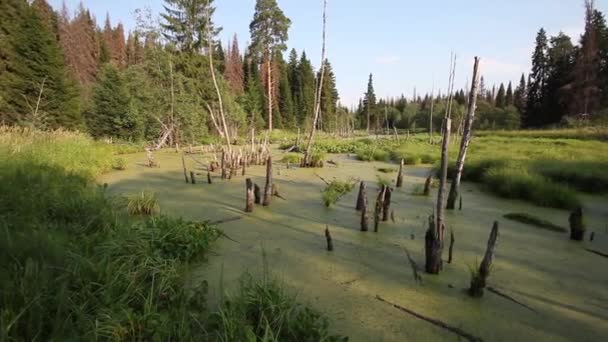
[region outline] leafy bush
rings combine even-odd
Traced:
[[[160,211],[160,207],[157,199],[155,194],[151,192],[147,191],[141,191],[140,193],[133,195],[127,197],[127,210],[130,215],[154,215]]]
[[[415,155],[408,155],[403,158],[405,166],[406,165],[418,165],[422,163],[422,159],[419,156]]]
[[[522,223],[557,232],[565,232],[569,231],[566,228],[555,225],[550,222],[536,217],[526,213],[510,213],[504,215],[505,218]]]
[[[341,197],[350,192],[353,188],[355,184],[354,182],[346,182],[337,180],[333,180],[328,184],[322,192],[322,199],[325,206],[329,207],[337,202]]]
[[[120,157],[115,157],[112,164],[112,169],[117,170],[126,170],[127,164],[125,159]]]
[[[387,161],[390,159],[390,155],[388,151],[383,149],[376,146],[368,146],[359,148],[356,152],[357,158],[362,161]]]

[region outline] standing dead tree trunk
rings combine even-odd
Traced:
[[[405,160],[401,159],[400,164],[399,171],[396,182],[396,188],[401,188],[403,185],[403,175],[404,161]]]
[[[381,220],[382,211],[384,206],[384,199],[386,192],[387,186],[383,185],[382,185],[379,192],[377,197],[376,202],[374,213],[374,232],[378,232],[379,224]]]
[[[190,171],[190,176],[191,184],[194,184],[192,185],[196,184],[195,173],[192,171]]]
[[[253,212],[254,204],[254,186],[252,181],[249,177],[246,180],[246,203],[245,212]]]
[[[362,210],[363,208],[366,196],[366,186],[364,182],[362,180],[360,183],[360,187],[357,199],[356,208],[357,211]]]
[[[212,27],[211,20],[211,8],[210,4],[207,4],[207,14],[208,22],[206,26],[206,36],[208,45],[209,57],[208,55],[209,62],[209,66],[213,82],[218,98],[219,112],[227,148],[230,153],[232,151],[230,139],[226,122],[224,110],[222,97],[217,80],[215,73],[215,69],[213,63],[213,53],[214,49],[213,45],[212,36],[210,29]]]
[[[487,244],[487,248],[483,259],[477,271],[473,272],[469,291],[468,291],[471,296],[475,297],[479,297],[483,296],[483,291],[486,286],[486,280],[489,275],[493,258],[494,251],[496,242],[498,235],[498,222],[494,222],[494,224]]]
[[[425,236],[425,254],[426,258],[425,267],[427,273],[434,274],[438,274],[442,268],[442,254],[443,250],[445,226],[444,221],[444,208],[445,186],[447,179],[448,160],[449,156],[448,151],[451,128],[451,113],[453,101],[453,92],[456,62],[456,57],[452,53],[450,69],[448,105],[447,106],[443,126],[443,132],[440,174],[440,181],[437,199],[436,210],[436,216],[429,217],[429,227]]]
[[[456,165],[456,173],[452,182],[447,202],[446,209],[453,210],[455,206],[456,199],[458,198],[461,178],[464,167],[466,156],[472,133],[472,127],[475,116],[478,91],[479,77],[479,66],[480,58],[474,57],[473,80],[469,97],[469,103],[467,115],[464,121],[464,125],[459,154]]]
[[[369,222],[368,211],[368,203],[366,194],[364,192],[363,203],[361,210],[361,231],[366,232],[368,231]]]
[[[181,158],[182,163],[184,178],[186,183],[189,183],[189,179],[188,178],[186,165],[184,156],[182,153]]]
[[[325,235],[327,244],[327,249],[328,251],[332,251],[334,250],[332,237],[328,226],[326,225]]]
[[[273,180],[272,179],[272,157],[268,156],[266,164],[266,182],[264,191],[263,206],[269,206],[271,201],[272,193],[273,186],[272,185]]]
[[[327,18],[326,14],[327,10],[327,0],[324,0],[323,5],[323,24],[322,47],[322,51],[320,73],[318,84],[315,95],[315,104],[314,117],[312,123],[311,130],[308,139],[306,151],[304,157],[304,166],[306,167],[311,166],[312,150],[315,135],[319,118],[321,107],[321,99],[322,91],[323,87],[326,62],[325,58],[326,50],[326,28]]]
[[[385,192],[383,203],[383,207],[382,212],[383,212],[382,217],[382,221],[386,223],[389,219],[390,211],[391,200],[392,194],[392,190],[391,188],[387,186]]]
[[[454,232],[452,228],[450,231],[450,242],[448,256],[448,264],[451,264],[453,259],[453,249],[455,241]]]
[[[255,204],[261,204],[261,191],[260,187],[256,184],[254,184],[254,198]]]
[[[584,239],[585,231],[585,226],[583,220],[583,216],[582,209],[583,208],[579,207],[571,213],[569,217],[570,231],[570,239],[576,241],[581,241]]]

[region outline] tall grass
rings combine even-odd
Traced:
[[[212,340],[229,342],[234,341],[348,341],[347,337],[329,334],[327,319],[312,309],[296,302],[296,298],[277,281],[266,276],[259,280],[247,274],[241,278],[240,290],[236,296],[228,298],[217,313],[212,315],[211,319],[212,325],[210,330],[214,331]]]
[[[131,215],[153,215],[160,212],[160,206],[156,197],[155,193],[145,190],[135,194],[127,197],[127,212]]]

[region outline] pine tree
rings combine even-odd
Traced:
[[[365,112],[366,118],[366,129],[369,133],[371,126],[371,120],[375,117],[376,103],[376,97],[373,84],[373,75],[370,73],[366,92],[364,95],[363,104]]]
[[[56,128],[60,127],[75,128],[81,124],[77,98],[78,94],[70,79],[66,78],[64,59],[55,33],[49,31],[36,7],[32,7],[22,0],[5,0],[0,3],[0,69],[0,104],[0,120],[8,124],[18,124],[31,125],[42,128]]]
[[[505,103],[506,101],[506,106],[513,106],[514,104],[514,95],[511,81],[509,81],[506,92]]]
[[[266,67],[267,100],[268,105],[267,109],[268,115],[268,127],[271,132],[273,128],[273,83],[274,85],[272,67],[272,58],[278,53],[283,52],[286,48],[285,42],[288,40],[288,32],[291,22],[284,14],[278,6],[276,0],[256,0],[255,12],[252,22],[250,23],[251,43],[252,50],[260,59],[265,61]]]
[[[87,125],[91,134],[96,137],[115,137],[129,139],[135,127],[135,121],[129,116],[129,93],[128,93],[125,80],[118,69],[114,64],[110,63],[103,66],[100,74],[98,83],[95,85],[93,97],[93,112],[87,118]]]
[[[496,95],[495,102],[495,106],[499,108],[503,108],[506,107],[506,93],[505,88],[503,83],[501,83],[498,91]]]
[[[542,124],[542,116],[543,104],[546,98],[546,87],[548,75],[547,68],[547,55],[548,43],[545,29],[541,28],[537,35],[536,42],[536,46],[532,58],[532,71],[529,76],[526,111],[522,121],[523,127],[534,127]]]
[[[550,46],[547,52],[547,80],[545,93],[546,95],[542,112],[542,125],[559,123],[564,116],[568,114],[568,105],[573,100],[571,90],[575,50],[570,38],[566,35],[560,32],[558,36],[550,38]]]
[[[127,66],[126,59],[127,59],[126,54],[126,49],[124,29],[122,23],[119,23],[113,31],[112,29],[112,44],[111,49],[113,61],[120,67],[123,68]]]
[[[525,110],[527,101],[527,91],[525,75],[522,73],[519,85],[518,86],[515,90],[514,93],[514,106],[516,107],[520,114],[523,114]]]
[[[217,28],[210,19],[212,18],[215,11],[213,4],[213,0],[165,0],[165,13],[160,14],[164,21],[161,25],[164,30],[163,34],[165,38],[182,51],[187,52],[200,52],[206,44],[206,32],[208,32],[208,26],[211,22],[210,30],[213,41],[222,29]]]
[[[598,76],[600,72],[598,41],[598,33],[594,24],[594,0],[585,0],[586,13],[585,14],[585,31],[582,37],[580,50],[576,62],[574,73],[573,99],[571,109],[571,114],[590,114],[599,108],[600,100],[600,93]]]

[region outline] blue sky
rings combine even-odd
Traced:
[[[424,1],[396,0],[328,0],[328,56],[336,74],[339,91],[344,105],[355,105],[365,90],[369,74],[373,73],[377,97],[405,95],[410,98],[416,86],[418,93],[430,92],[433,82],[438,89],[447,89],[450,52],[454,51],[458,56],[456,76],[457,87],[464,87],[472,71],[472,59],[476,54],[482,58],[481,68],[487,84],[512,81],[517,82],[522,72],[528,72],[535,36],[541,26],[551,34],[556,34],[561,30],[577,40],[583,29],[583,0],[428,0]],[[281,8],[292,21],[288,45],[300,51],[304,50],[317,67],[320,61],[322,0],[277,0]],[[249,23],[253,15],[255,0],[215,0],[216,10],[215,22],[224,28],[220,38],[225,42],[236,33],[242,46],[249,40]],[[83,0],[85,7],[89,7],[97,19],[101,25],[108,11],[113,24],[121,21],[129,30],[134,27],[133,10],[148,6],[157,14],[163,10],[163,0]],[[606,13],[608,0],[596,0],[596,7]],[[81,0],[64,0],[72,11]],[[51,5],[59,9],[63,0],[50,0]]]

